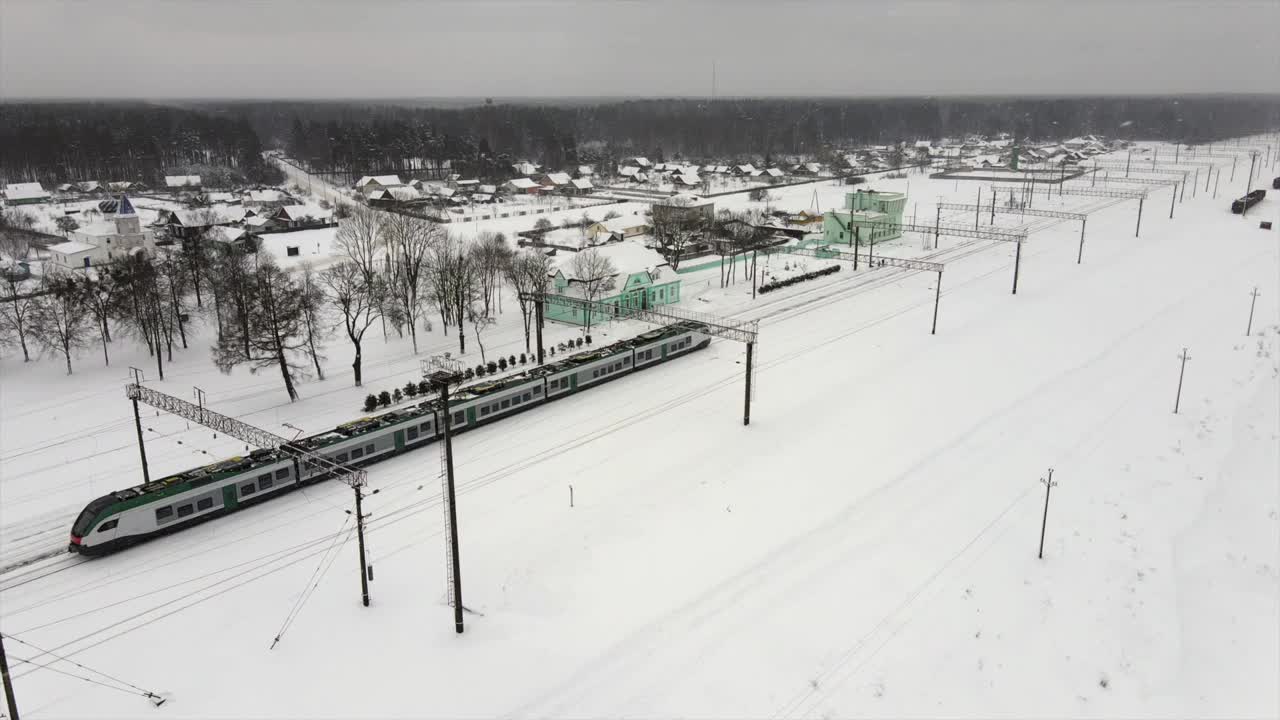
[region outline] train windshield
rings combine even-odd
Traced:
[[[72,534],[78,537],[83,537],[92,529],[92,525],[94,521],[102,511],[108,508],[114,502],[114,498],[107,496],[93,501],[80,513],[72,527]]]

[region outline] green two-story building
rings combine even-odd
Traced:
[[[857,245],[872,244],[901,237],[901,225],[907,196],[903,193],[859,189],[846,194],[845,208],[829,211],[824,215],[823,232],[823,244]]]

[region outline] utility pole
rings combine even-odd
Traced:
[[[1047,515],[1051,488],[1058,483],[1052,480],[1053,470],[1051,467],[1048,472],[1048,477],[1039,479],[1046,487],[1046,492],[1043,516],[1042,519],[1042,529],[1040,539],[1038,558],[1043,560],[1043,549],[1047,524]]]
[[[1251,294],[1251,302],[1248,323],[1246,333],[1246,337],[1251,335],[1252,320],[1254,315],[1254,309],[1256,304],[1256,300],[1259,295],[1258,289],[1255,285]]]
[[[1021,248],[1023,242],[1019,238],[1016,242],[1014,274],[1012,288],[1012,294],[1016,295],[1019,275]]]
[[[369,607],[369,596],[368,583],[371,573],[371,568],[367,565],[364,532],[364,522],[367,517],[362,511],[362,505],[363,493],[360,485],[353,483],[352,488],[355,495],[355,513],[357,524],[358,543],[361,578],[362,603],[364,607]],[[376,494],[380,491],[376,489],[370,495]]]
[[[1220,167],[1215,175],[1214,184],[1213,198],[1216,199],[1218,194],[1219,181],[1220,181],[1221,168]]]
[[[4,636],[0,632],[0,678],[3,682],[3,687],[7,703],[8,716],[12,720],[19,720],[19,716],[5,651],[3,641]]]
[[[1174,206],[1177,200],[1178,196],[1178,186],[1176,181],[1173,186],[1173,196],[1171,197],[1170,218],[1171,220],[1174,216]]]
[[[1234,176],[1237,158],[1237,157],[1233,155],[1233,159],[1231,173],[1229,177],[1229,182],[1234,180]]]
[[[1140,228],[1142,213],[1143,206],[1145,197],[1139,197],[1139,203],[1137,217],[1137,224],[1135,230],[1135,237],[1139,237],[1140,233]]]
[[[440,394],[443,415],[445,468],[446,472],[445,493],[447,505],[448,537],[450,545],[448,552],[451,568],[451,581],[453,596],[455,631],[459,634],[464,632],[462,594],[457,524],[456,498],[451,430],[452,420],[449,402],[449,383],[456,381],[456,371],[441,370],[432,374],[431,379]]]
[[[574,492],[573,485],[568,485],[569,491],[570,507],[573,508],[574,506]]]
[[[543,325],[544,305],[544,299],[541,296],[535,299],[535,316],[537,351],[537,362],[540,366],[544,364]]]
[[[752,296],[753,300],[756,299],[757,291],[757,250],[753,250],[752,259],[752,267],[751,271],[752,279]]]
[[[942,272],[940,269],[936,280],[935,297],[935,305],[933,315],[933,321],[931,331],[931,335],[936,334],[936,330],[940,297],[940,291],[942,276]]]
[[[980,220],[981,202],[981,187],[979,186],[977,190],[977,202],[975,206],[975,230],[978,229]]]
[[[144,435],[141,427],[139,409],[137,400],[135,398],[132,403],[139,448],[144,479],[144,484],[149,484],[149,469],[147,459],[145,452]],[[135,385],[140,385],[144,377],[143,371],[135,367],[129,367],[130,371],[134,374]]]
[[[1177,414],[1179,409],[1181,392],[1185,370],[1185,364],[1190,358],[1187,352],[1187,348],[1184,348],[1180,356],[1181,362],[1180,372],[1176,398],[1175,401],[1174,414]]]
[[[1082,261],[1083,247],[1085,239],[1085,235],[1087,216],[1081,218],[1081,229],[1077,264],[1081,264]]]
[[[745,389],[744,414],[743,422],[744,426],[749,425],[750,421],[751,391],[753,354],[754,342],[746,342],[746,366]]]
[[[941,210],[940,205],[937,209],[935,223],[935,242],[934,249],[937,250],[939,246],[940,232],[940,216]]]
[[[1251,164],[1246,184],[1245,198],[1251,191],[1252,187],[1251,187],[1255,165],[1257,158],[1256,152],[1251,154]],[[1242,218],[1246,217],[1249,207],[1249,203],[1246,201],[1242,210]]]
[[[1130,168],[1132,157],[1132,151],[1131,148],[1128,152],[1126,162],[1125,175],[1126,179],[1130,174]]]

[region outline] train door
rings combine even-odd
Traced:
[[[223,500],[224,509],[233,510],[238,506],[238,501],[236,491],[236,485],[232,484],[222,488]]]

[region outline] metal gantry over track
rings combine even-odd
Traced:
[[[359,554],[362,600],[364,607],[369,605],[369,568],[366,561],[364,537],[364,521],[366,517],[362,512],[362,499],[367,480],[366,470],[340,463],[297,446],[288,439],[231,417],[216,412],[204,407],[204,393],[197,388],[198,405],[134,382],[126,385],[126,395],[132,402],[145,482],[150,482],[138,406],[140,402],[264,449],[277,450],[293,458],[296,476],[301,482],[303,468],[326,473],[350,486],[355,494],[355,511],[359,541]]]
[[[1080,237],[1077,264],[1081,263],[1088,214],[1083,213],[1044,209],[1001,206],[994,201],[986,208],[990,213],[992,224],[996,214],[1004,214],[1053,218],[1080,221]],[[939,210],[972,211],[977,216],[981,214],[984,206],[977,204],[955,203],[944,203],[938,203]]]
[[[1148,194],[1145,190],[1127,190],[1071,185],[1064,183],[1056,188],[1059,195],[1122,199],[1134,199],[1138,201],[1137,218],[1135,237],[1139,235],[1143,208]],[[993,185],[993,190],[998,192],[1006,190],[1012,194],[1023,189],[1020,185]]]
[[[754,350],[758,340],[759,320],[739,320],[692,311],[669,305],[642,307],[632,307],[543,292],[524,292],[519,295],[523,301],[533,301],[537,316],[535,320],[538,364],[544,364],[545,356],[542,334],[544,306],[551,305],[602,315],[609,319],[636,319],[653,324],[664,325],[672,322],[689,321],[704,325],[708,334],[718,338],[745,343],[746,353],[745,394],[743,424],[749,426]]]
[[[884,266],[917,271],[937,272],[935,288],[935,302],[931,328],[931,334],[936,334],[942,272],[945,268],[944,264],[928,261],[884,256],[874,257],[870,251],[873,246],[869,245],[869,252],[864,254],[841,251],[829,245],[819,248],[782,247],[776,251],[792,255],[821,259],[853,262],[856,268],[860,259],[869,268]]]

